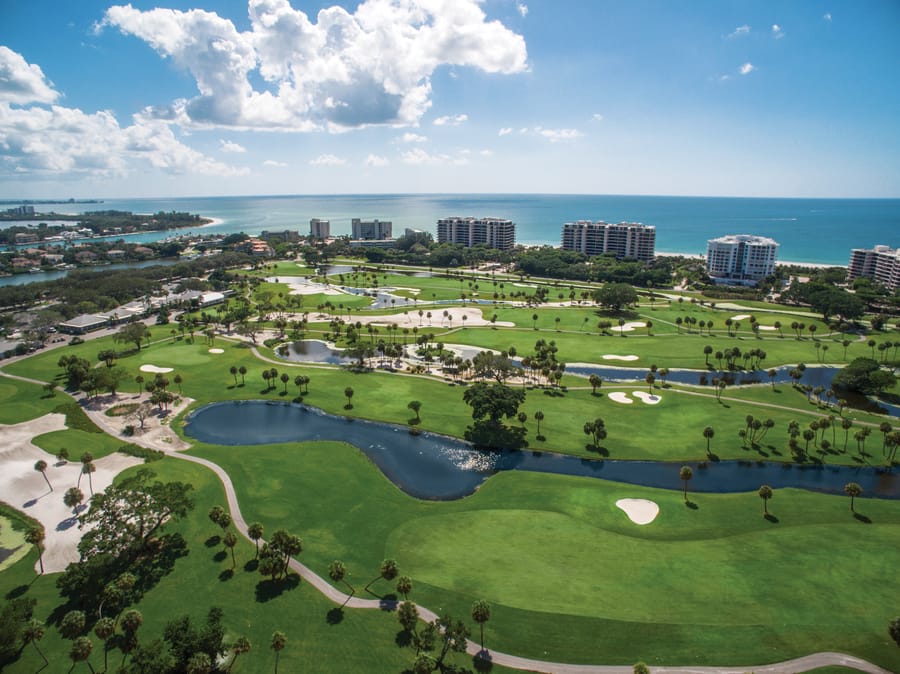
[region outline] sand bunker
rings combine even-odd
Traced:
[[[738,321],[743,320],[749,319],[751,315],[747,314],[741,314],[733,316],[732,315],[732,320]]]
[[[658,404],[661,400],[660,396],[643,391],[633,391],[632,394],[635,397],[639,399],[646,404]]]
[[[222,354],[224,353],[224,349],[218,348],[212,348],[208,349],[208,352],[212,354]]]
[[[143,372],[163,374],[172,372],[174,368],[168,367],[160,367],[150,364],[143,364],[139,369]]]
[[[630,398],[629,398],[627,393],[618,391],[616,392],[611,392],[607,394],[607,397],[615,402],[625,404],[632,404],[634,401]]]
[[[758,330],[769,331],[774,331],[778,329],[773,326],[768,326],[760,325]]]
[[[617,355],[607,354],[602,356],[602,359],[607,360],[632,361],[638,360],[640,358],[636,355]]]
[[[616,332],[626,332],[635,330],[637,328],[642,328],[646,327],[646,323],[639,321],[631,321],[633,322],[628,322],[621,326],[616,325],[611,328],[611,331]]]
[[[289,295],[311,295],[315,294],[334,295],[340,295],[345,293],[333,286],[315,282],[308,281],[304,279],[292,278],[291,279],[279,278],[279,281],[286,284],[290,288]],[[275,282],[276,277],[266,278],[267,282]]]
[[[658,504],[652,501],[644,499],[633,499],[629,498],[619,500],[614,504],[623,511],[631,521],[639,525],[645,525],[650,523],[655,520],[659,512],[659,508]]]

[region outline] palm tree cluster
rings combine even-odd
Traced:
[[[285,530],[281,529],[274,532],[270,541],[264,544],[259,554],[259,572],[265,576],[270,576],[273,581],[287,576],[291,558],[302,552],[302,541],[298,536],[290,534]]]

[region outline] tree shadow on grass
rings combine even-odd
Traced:
[[[221,582],[226,582],[232,579],[234,575],[234,569],[226,569],[221,572],[218,577]]]
[[[335,607],[326,612],[326,623],[333,626],[339,624],[343,621],[344,617],[344,612],[343,608],[339,607]]]
[[[259,559],[251,559],[245,563],[243,567],[245,572],[254,572],[258,570],[259,564]]]
[[[204,543],[206,547],[210,548],[218,546],[221,542],[221,537],[217,535],[213,535],[206,539]]]
[[[856,512],[855,511],[853,515],[856,520],[866,524],[871,524],[872,522],[871,518],[863,514]]]
[[[5,594],[5,598],[8,600],[12,600],[20,597],[28,591],[31,586],[23,584],[12,589]]]
[[[606,457],[610,456],[609,450],[605,447],[594,445],[593,443],[589,443],[585,445],[586,451],[593,453],[599,454],[601,456]]]
[[[403,648],[410,647],[413,642],[413,635],[411,631],[405,630],[400,630],[395,636],[395,643],[399,648]]]
[[[779,518],[774,515],[770,513],[768,513],[764,515],[764,519],[774,524],[776,524],[780,522]]]
[[[300,582],[300,576],[296,574],[291,574],[286,578],[275,580],[268,579],[259,581],[256,586],[255,593],[255,600],[259,603],[264,603],[278,597],[285,592],[296,588]]]
[[[227,557],[227,552],[224,550],[220,550],[214,555],[212,559],[217,562],[221,562],[225,560]]]
[[[707,455],[707,460],[713,462],[718,462],[720,461],[720,457],[716,454],[713,452],[708,452]]]
[[[485,648],[473,656],[473,669],[480,674],[491,672],[493,668],[492,658],[489,652]]]
[[[693,510],[698,510],[700,506],[696,503],[692,501],[689,500],[685,502],[685,506],[690,509]]]

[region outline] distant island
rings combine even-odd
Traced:
[[[66,199],[53,200],[49,199],[43,200],[32,200],[24,199],[20,200],[8,199],[0,199],[0,204],[5,205],[43,205],[66,204],[90,204],[105,203],[100,199],[78,199],[70,198]]]

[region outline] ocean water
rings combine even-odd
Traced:
[[[206,231],[226,233],[292,229],[307,235],[310,217],[330,219],[332,235],[350,234],[350,218],[392,220],[395,237],[408,227],[435,232],[437,218],[452,216],[489,216],[512,219],[517,225],[517,243],[560,245],[562,224],[576,220],[634,221],[657,226],[656,252],[705,254],[706,240],[726,234],[753,234],[772,237],[780,243],[779,260],[846,265],[852,248],[869,247],[879,244],[900,247],[900,199],[794,199],[592,195],[437,194],[395,195],[265,196],[138,199],[110,199],[101,204],[47,206],[60,212],[112,209],[144,213],[175,210],[195,213],[223,221]],[[147,241],[166,236],[155,233],[129,239]]]

